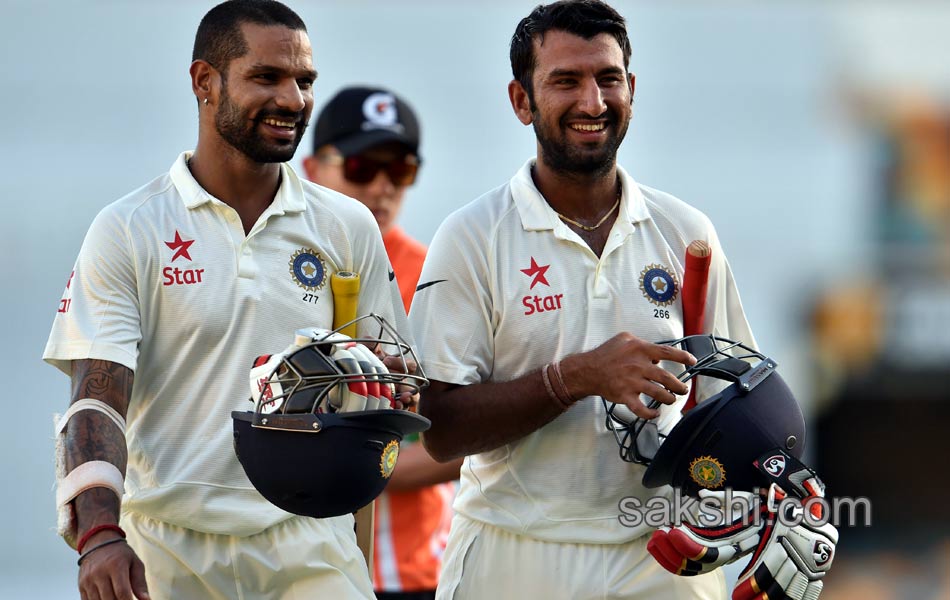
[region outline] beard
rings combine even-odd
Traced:
[[[232,102],[228,94],[226,82],[223,82],[219,108],[215,116],[215,126],[221,137],[237,150],[252,160],[259,163],[279,163],[289,161],[294,155],[307,127],[301,114],[288,111],[277,111],[261,112],[252,120],[248,112]],[[297,124],[294,139],[269,142],[262,138],[256,130],[261,121],[268,116],[293,121]],[[248,123],[253,123],[252,127],[248,128]]]
[[[559,120],[556,127],[550,127],[544,122],[540,113],[535,105],[532,109],[532,124],[540,149],[540,159],[554,171],[565,174],[585,176],[596,176],[608,174],[615,164],[617,151],[625,136],[629,123],[629,117],[623,122],[614,110],[608,108],[606,114],[608,128],[608,136],[600,146],[595,148],[581,146],[569,143],[563,132],[569,128],[564,117]]]

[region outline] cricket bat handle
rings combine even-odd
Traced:
[[[682,291],[683,321],[684,336],[696,335],[704,333],[705,308],[708,286],[708,275],[711,258],[711,248],[707,242],[700,240],[693,240],[687,248]],[[697,378],[693,377],[689,396],[682,410],[684,414],[697,405]]]
[[[357,318],[357,312],[360,283],[359,274],[347,271],[339,271],[331,275],[330,282],[333,295],[333,328],[337,329]],[[374,568],[373,563],[374,551],[375,501],[361,508],[354,515],[357,544],[364,556],[371,580],[373,578]],[[354,322],[339,332],[350,337],[357,337],[357,328]]]
[[[339,271],[331,275],[331,289],[333,293],[333,328],[336,329],[354,320],[357,315],[358,300],[360,285],[360,279],[359,274],[347,271]],[[353,323],[340,332],[350,337],[357,337],[356,324]]]

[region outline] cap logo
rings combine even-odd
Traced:
[[[381,128],[401,132],[405,129],[398,121],[398,114],[395,97],[392,94],[383,92],[378,92],[369,95],[364,101],[362,106],[363,114],[366,120],[362,125],[363,131]]]
[[[388,442],[381,455],[380,466],[381,476],[388,479],[391,476],[396,464],[399,452],[399,444],[395,440]]]
[[[694,482],[703,487],[709,489],[714,489],[722,486],[725,480],[725,470],[722,464],[716,459],[710,456],[703,456],[694,460],[690,465],[689,470],[690,476]]]

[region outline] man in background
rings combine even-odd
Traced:
[[[376,218],[407,312],[420,275],[427,248],[407,234],[396,223],[407,190],[415,181],[421,162],[419,153],[420,129],[416,115],[402,99],[384,88],[348,87],[337,93],[319,113],[314,132],[314,153],[303,161],[305,172],[311,181],[355,198],[369,208]],[[403,451],[386,490],[376,501],[374,558],[374,585],[379,599],[421,600],[434,597],[449,525],[454,487],[447,483],[458,478],[461,458],[442,465],[431,458],[415,438]]]

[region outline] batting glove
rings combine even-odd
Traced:
[[[653,534],[646,548],[662,567],[679,576],[692,576],[710,572],[752,553],[752,558],[740,575],[732,595],[733,600],[817,600],[823,587],[822,579],[831,566],[839,534],[834,526],[822,523],[821,504],[808,501],[822,496],[811,495],[804,501],[786,496],[779,486],[772,484],[767,499],[761,506],[756,505],[737,517],[725,515],[720,523],[709,527],[688,523],[672,527],[661,527]],[[725,493],[703,491],[699,496],[721,500]],[[814,520],[803,519],[806,509]]]
[[[740,575],[732,596],[734,600],[814,600],[818,598],[823,586],[822,579],[831,566],[838,537],[837,529],[832,524],[821,524],[821,505],[790,499],[784,501],[776,508],[773,502],[782,496],[781,488],[772,485],[767,506],[769,516],[763,528],[759,543],[748,565]],[[809,507],[809,512],[816,520],[803,519],[805,507]],[[788,525],[797,520],[802,520],[799,525]],[[785,518],[778,518],[780,512]]]
[[[727,514],[726,493],[701,490],[699,494],[703,502],[712,502],[711,506],[717,506],[721,516],[718,522],[709,526],[701,526],[694,523],[686,523],[673,527],[661,527],[655,531],[647,545],[647,549],[665,569],[677,575],[690,576],[707,573],[732,562],[751,552],[760,544],[761,530],[765,508],[756,501],[753,494],[734,492],[734,497],[744,499],[747,509],[736,514]]]

